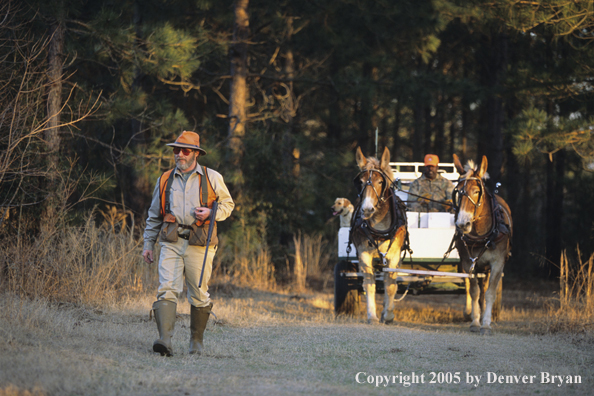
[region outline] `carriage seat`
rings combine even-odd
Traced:
[[[416,228],[455,228],[455,215],[448,212],[411,212],[407,212],[407,221],[409,229]]]

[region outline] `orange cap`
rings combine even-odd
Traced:
[[[424,162],[425,166],[431,165],[436,166],[438,166],[439,162],[439,159],[437,155],[431,154],[427,154],[424,159]]]
[[[177,139],[174,143],[166,144],[169,146],[175,147],[188,148],[200,151],[201,155],[207,155],[206,151],[200,147],[200,138],[198,134],[194,132],[188,131],[184,131]]]

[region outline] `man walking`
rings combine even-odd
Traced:
[[[163,355],[172,356],[173,352],[171,340],[174,330],[177,302],[183,291],[183,281],[184,275],[187,287],[187,297],[191,307],[191,333],[189,354],[201,354],[203,349],[203,335],[213,305],[209,297],[208,284],[212,268],[212,262],[217,249],[216,221],[223,221],[231,214],[234,204],[221,174],[198,164],[198,158],[207,154],[205,150],[201,148],[199,135],[194,132],[184,131],[175,142],[166,145],[172,146],[176,164],[175,168],[162,174],[155,187],[144,234],[143,258],[148,263],[152,263],[154,259],[153,252],[155,243],[158,237],[161,249],[158,268],[160,285],[157,294],[157,301],[152,305],[160,338],[153,343],[153,350]],[[218,203],[214,220],[211,215],[214,203]],[[210,220],[215,221],[210,229],[215,231],[208,235]],[[210,235],[210,242],[207,249],[206,245]]]
[[[451,211],[451,197],[454,186],[449,180],[439,175],[438,171],[439,159],[437,155],[431,154],[427,154],[424,159],[424,170],[422,175],[411,183],[409,190],[409,206],[412,211],[435,212],[447,212]]]

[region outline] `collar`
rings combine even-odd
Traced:
[[[189,172],[190,174],[195,173],[199,173],[197,174],[203,175],[202,166],[197,162],[195,168],[191,171]],[[175,168],[175,175],[182,176],[182,173],[176,165]]]

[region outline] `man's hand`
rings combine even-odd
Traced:
[[[143,253],[143,257],[146,263],[150,264],[153,263],[154,259],[153,258],[153,251],[151,250],[144,250]]]
[[[203,207],[198,207],[194,209],[194,215],[198,220],[203,221],[209,218],[211,211],[209,208]]]
[[[419,202],[424,205],[426,205],[430,204],[432,196],[431,194],[427,193],[428,194],[424,194],[418,198]]]

